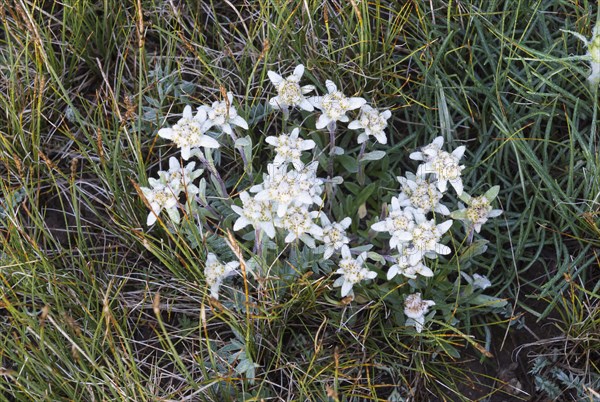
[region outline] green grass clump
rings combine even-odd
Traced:
[[[380,0],[323,1],[207,1],[189,2],[84,0],[58,3],[10,0],[0,4],[0,338],[0,400],[231,400],[491,400],[540,394],[560,400],[598,399],[599,297],[598,273],[600,168],[597,125],[598,91],[586,82],[588,63],[575,56],[586,54],[585,45],[565,29],[590,38],[598,10],[592,2],[528,1],[401,2]],[[334,79],[348,95],[367,97],[376,108],[392,110],[384,166],[366,165],[367,186],[351,188],[354,196],[337,206],[343,211],[373,210],[399,187],[394,177],[416,168],[406,155],[441,134],[454,146],[466,145],[469,164],[462,177],[472,194],[482,194],[497,183],[503,215],[485,225],[481,235],[490,241],[486,253],[465,260],[469,266],[491,279],[490,295],[509,302],[504,309],[478,315],[477,306],[459,311],[460,323],[453,326],[439,312],[430,328],[418,334],[394,320],[403,306],[366,288],[364,299],[341,300],[331,287],[332,278],[288,266],[287,281],[248,284],[241,276],[225,283],[230,295],[219,302],[210,298],[203,276],[207,248],[235,261],[225,230],[234,218],[214,219],[230,211],[224,200],[216,200],[203,218],[212,225],[212,233],[200,233],[194,220],[185,220],[179,233],[162,224],[149,230],[145,224],[148,211],[137,191],[177,150],[156,135],[184,105],[209,104],[231,90],[239,112],[251,125],[254,175],[261,175],[270,152],[263,139],[280,131],[281,116],[264,107],[274,92],[266,71],[287,72],[300,62],[306,66],[304,80],[323,94],[325,79]],[[239,155],[232,149],[222,151],[220,166],[227,188],[243,191]],[[518,364],[508,377],[504,369],[514,357]],[[354,139],[341,140],[341,147],[355,147]],[[368,237],[366,222],[354,228]],[[309,133],[318,142],[323,133]]]

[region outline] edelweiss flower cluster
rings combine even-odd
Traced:
[[[388,213],[384,220],[372,224],[371,229],[377,232],[384,232],[390,236],[389,245],[391,249],[397,252],[388,258],[395,263],[386,272],[389,281],[399,274],[411,279],[416,279],[418,275],[425,277],[434,277],[434,272],[427,264],[427,259],[435,259],[440,255],[449,255],[452,249],[442,243],[443,236],[452,226],[452,218],[438,223],[435,218],[449,215],[453,218],[465,221],[468,227],[478,232],[487,219],[499,215],[501,211],[492,209],[490,204],[498,193],[499,187],[494,187],[481,197],[472,198],[463,191],[461,173],[464,168],[459,162],[466,149],[462,145],[450,153],[443,150],[443,137],[436,137],[433,142],[410,154],[410,158],[422,162],[415,174],[407,172],[404,177],[397,177],[402,189],[396,197],[392,197]],[[416,330],[420,333],[424,322],[424,315],[435,302],[421,300],[419,292],[409,296],[406,300],[407,325],[414,325]],[[447,183],[451,184],[457,194],[469,207],[459,204],[460,210],[452,212],[441,201],[447,189]]]
[[[220,144],[216,139],[221,132],[229,135],[235,140],[234,126],[244,129],[248,129],[247,122],[238,114],[236,109],[233,105],[233,94],[228,92],[224,101],[216,101],[211,106],[201,105],[194,116],[191,106],[185,105],[181,118],[170,128],[162,128],[157,132],[160,137],[171,140],[180,149],[182,159],[187,160],[197,155],[204,164],[208,165],[201,148],[210,149],[220,148]],[[190,207],[201,190],[192,182],[203,174],[203,169],[194,170],[196,162],[189,162],[185,167],[181,166],[177,158],[171,157],[169,161],[169,171],[158,171],[158,179],[152,178],[148,180],[150,187],[141,187],[142,193],[151,209],[147,219],[147,225],[155,224],[162,210],[166,211],[173,224],[180,224],[180,208],[189,213]],[[218,298],[218,290],[223,280],[234,273],[240,262],[220,263],[214,253],[208,253],[205,265],[205,278],[212,297]],[[253,219],[260,219],[260,204],[254,207]],[[187,202],[180,204],[179,199],[183,192]],[[267,226],[267,231],[275,232]]]
[[[386,131],[391,114],[390,110],[378,111],[360,97],[347,97],[331,79],[325,82],[328,94],[306,97],[316,86],[300,84],[305,68],[299,64],[287,78],[268,70],[268,76],[278,93],[268,101],[272,108],[283,112],[286,121],[295,107],[309,113],[316,109],[321,112],[315,123],[316,129],[328,128],[330,136],[330,169],[328,178],[319,177],[318,149],[315,141],[303,138],[301,127],[265,138],[265,143],[273,147],[274,157],[267,165],[261,182],[255,182],[233,199],[229,198],[231,209],[237,216],[233,225],[234,232],[250,226],[255,230],[256,250],[261,251],[262,232],[272,241],[306,246],[314,253],[321,253],[323,260],[336,259],[338,267],[333,287],[341,288],[341,297],[354,295],[353,286],[363,281],[376,279],[378,273],[372,270],[368,258],[379,263],[392,262],[386,274],[389,281],[399,274],[407,278],[413,291],[404,300],[405,323],[421,333],[430,309],[437,303],[421,298],[419,277],[430,278],[435,274],[430,261],[451,252],[443,237],[451,228],[454,219],[463,221],[470,239],[488,219],[500,215],[501,211],[491,206],[500,189],[496,185],[480,196],[472,197],[465,192],[461,175],[465,167],[460,162],[466,149],[463,145],[450,152],[443,150],[443,137],[436,137],[433,142],[410,154],[410,158],[421,162],[415,173],[408,172],[397,178],[400,187],[381,219],[370,226],[373,231],[388,234],[391,252],[384,256],[369,250],[370,244],[357,244],[361,248],[350,249],[351,237],[347,232],[353,222],[349,216],[335,222],[326,213],[325,198],[333,194],[332,187],[340,183],[342,178],[332,177],[333,157],[344,152],[334,145],[337,122],[349,123],[347,129],[360,131],[356,139],[361,148],[359,159],[376,160],[383,151],[373,152],[369,159],[363,152],[371,136],[380,144],[387,144]],[[219,194],[227,199],[228,191],[210,157],[210,150],[221,147],[217,139],[223,132],[233,139],[235,147],[250,143],[249,137],[238,140],[234,130],[248,129],[248,125],[233,105],[233,94],[229,92],[224,100],[201,106],[193,114],[191,106],[185,106],[182,116],[173,127],[160,129],[157,135],[175,142],[184,161],[196,156],[213,177],[212,183],[220,185]],[[180,211],[191,213],[190,205],[197,201],[208,207],[204,191],[205,181],[200,180],[202,191],[193,182],[203,174],[203,169],[195,169],[195,161],[182,166],[177,158],[170,157],[168,171],[158,171],[158,178],[149,178],[149,187],[140,187],[151,211],[147,218],[147,225],[154,224],[163,209],[175,225],[181,221]],[[219,298],[219,289],[224,279],[236,273],[241,262],[221,263],[216,255],[207,251],[204,274],[212,298]],[[451,212],[442,200],[450,184],[462,202],[457,210]],[[492,284],[483,276],[461,273],[472,289],[484,289]],[[245,163],[251,153],[241,153]],[[355,110],[356,115],[353,121],[348,113]]]
[[[289,243],[299,240],[311,248],[317,248],[316,241],[323,243],[324,258],[328,258],[350,242],[345,231],[350,225],[351,219],[346,217],[340,222],[331,222],[322,210],[323,203],[324,179],[317,176],[318,163],[314,161],[302,161],[303,154],[315,147],[314,141],[300,138],[300,128],[294,128],[290,134],[283,133],[278,136],[267,137],[265,141],[275,148],[275,158],[268,166],[262,182],[253,186],[248,191],[240,192],[241,206],[233,205],[232,209],[239,216],[234,224],[234,230],[239,230],[251,224],[256,231],[264,232],[271,239],[275,238],[278,229],[285,234],[284,242]]]

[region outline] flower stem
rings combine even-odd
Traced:
[[[220,195],[224,198],[229,198],[228,192],[226,188],[225,184],[219,173],[216,169],[213,162],[212,157],[210,150],[207,149],[205,155],[200,152],[197,155],[202,164],[205,166],[217,181],[219,184]]]
[[[334,165],[335,147],[335,143],[336,125],[335,121],[331,121],[327,126],[329,132],[330,140],[330,150],[329,155],[328,174],[331,179],[333,176]]]
[[[365,181],[365,170],[364,165],[365,164],[361,163],[361,160],[364,155],[366,148],[367,141],[366,143],[366,141],[362,143],[360,151],[357,159],[358,171],[358,182],[360,185],[364,185]]]

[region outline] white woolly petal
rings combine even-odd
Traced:
[[[451,249],[447,246],[442,244],[437,243],[435,249],[436,253],[440,254],[441,255],[446,255],[451,253]]]
[[[433,271],[428,267],[422,264],[419,267],[418,273],[423,276],[426,277],[433,277],[434,275]]]
[[[275,236],[275,230],[274,226],[272,222],[263,222],[265,223],[261,224],[261,227],[265,232],[269,238],[273,239]]]
[[[295,233],[291,232],[289,232],[285,238],[284,240],[286,243],[290,243],[294,241],[297,237]]]
[[[366,278],[371,279],[373,279],[377,277],[377,273],[373,271],[369,271],[366,275]]]
[[[233,229],[234,231],[238,231],[242,229],[248,225],[252,223],[251,222],[247,220],[244,216],[240,216],[236,221],[234,224]]]
[[[314,111],[314,107],[312,103],[306,99],[302,99],[300,103],[297,105],[303,110],[311,112]]]
[[[276,97],[270,98],[269,103],[271,106],[273,108],[278,110],[282,108],[282,104],[279,97],[278,96],[274,96]]]
[[[456,180],[451,180],[450,183],[454,188],[457,194],[458,195],[460,196],[463,192],[464,187],[463,186],[462,180],[460,178]]]
[[[452,219],[445,221],[437,225],[437,229],[439,230],[441,234],[443,234],[449,230],[452,225],[453,221]]]
[[[269,136],[265,138],[265,142],[268,144],[276,147],[278,144],[278,137],[273,136]]]
[[[338,287],[343,286],[341,285],[345,282],[345,278],[344,276],[340,276],[334,281],[333,286],[334,287]]]
[[[155,213],[154,212],[150,212],[147,218],[147,223],[146,221],[147,226],[150,226],[156,222],[157,218]]]
[[[350,97],[352,98],[348,98],[348,102],[349,106],[348,105],[348,110],[352,110],[357,109],[366,104],[366,100],[364,98],[356,97]]]
[[[374,134],[375,137],[380,144],[387,144],[387,138],[384,132],[383,131]]]
[[[371,227],[372,230],[379,232],[386,232],[388,231],[386,221],[379,221],[381,222],[374,223]]]
[[[158,131],[158,135],[163,138],[168,139],[172,139],[173,134],[173,130],[170,128],[163,128]]]
[[[359,120],[354,120],[349,123],[348,128],[354,130],[358,129],[362,129],[363,127]]]
[[[334,82],[330,80],[326,80],[326,87],[328,91],[329,94],[333,93],[337,91],[337,87],[335,83]]]
[[[186,105],[184,108],[182,115],[185,118],[193,118],[192,109],[190,105]]]
[[[351,258],[351,253],[349,248],[347,245],[343,245],[341,250],[342,258],[347,259],[347,258]]]
[[[322,129],[326,127],[332,120],[327,116],[325,114],[321,114],[319,118],[316,123],[316,128],[318,129]]]
[[[488,218],[493,218],[498,216],[502,214],[503,211],[498,209],[497,210],[493,210],[488,213]]]
[[[387,279],[389,280],[393,279],[398,273],[399,271],[399,267],[397,264],[392,266],[391,266],[387,273]]]
[[[344,297],[352,290],[353,285],[354,284],[348,281],[345,281],[342,286],[341,292],[341,296]]]
[[[367,134],[363,132],[362,134],[361,132],[357,138],[357,143],[360,144],[361,144],[367,141],[368,140],[368,136]]]
[[[283,81],[283,77],[273,71],[268,71],[267,74],[272,83],[276,86],[277,86]]]
[[[219,148],[220,146],[219,142],[215,139],[209,136],[205,135],[203,135],[198,142],[198,145],[207,148]]]
[[[316,145],[316,143],[312,140],[303,140],[300,149],[303,151],[309,150],[314,148]]]
[[[293,74],[299,81],[304,73],[304,66],[301,64],[299,64],[299,65],[295,67]]]
[[[464,154],[466,147],[464,146],[459,146],[459,147],[455,149],[452,153],[452,155],[458,159],[461,159]]]
[[[409,158],[413,160],[422,161],[424,160],[423,155],[420,151],[416,151],[418,152],[413,152],[409,154]]]
[[[232,119],[230,119],[230,123],[238,126],[246,130],[250,129],[247,123],[240,115],[236,116]]]
[[[302,94],[306,94],[315,90],[316,89],[314,85],[304,85],[306,86],[302,86],[301,89]]]

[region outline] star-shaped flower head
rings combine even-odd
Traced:
[[[493,218],[501,215],[502,210],[492,208],[491,204],[496,197],[499,191],[499,186],[494,186],[487,191],[484,195],[477,197],[472,197],[468,194],[464,192],[458,197],[468,205],[465,209],[463,204],[459,203],[460,209],[457,211],[452,212],[451,217],[462,221],[479,233],[483,224],[485,224],[489,218]]]
[[[323,259],[328,259],[333,255],[335,251],[340,250],[345,245],[349,244],[349,239],[346,235],[346,231],[352,222],[350,217],[345,218],[339,222],[335,222],[331,223],[325,213],[321,213],[320,216],[323,234],[320,240],[325,244],[325,249]]]
[[[198,194],[199,190],[197,186],[193,184],[193,181],[203,173],[202,169],[194,170],[195,162],[188,163],[185,167],[181,166],[178,159],[174,157],[169,157],[169,171],[159,171],[158,173],[160,181],[170,187],[177,196],[183,190],[188,197]]]
[[[219,295],[219,289],[224,279],[235,274],[238,267],[239,267],[240,263],[236,261],[230,262],[226,264],[221,263],[213,253],[208,253],[204,270],[206,283],[210,288],[212,298],[218,299]]]
[[[425,316],[427,313],[430,307],[435,305],[435,302],[431,300],[422,300],[420,293],[415,293],[407,296],[405,300],[404,307],[405,305],[404,312],[407,317],[406,324],[408,326],[414,326],[416,331],[420,333],[422,331],[425,320]]]
[[[275,237],[274,219],[272,211],[273,207],[271,201],[260,201],[250,196],[246,191],[242,191],[239,196],[242,202],[243,208],[233,204],[232,207],[233,211],[240,216],[235,222],[233,228],[234,232],[240,230],[248,225],[252,225],[257,230],[263,230],[267,235],[271,239]]]
[[[302,205],[309,206],[313,204],[316,198],[311,195],[310,191],[314,186],[313,182],[308,182],[308,175],[293,169],[287,172],[288,164],[278,166],[270,163],[267,167],[268,174],[263,176],[263,183],[251,187],[250,192],[256,193],[255,199],[259,201],[270,201],[273,205],[277,212],[277,216],[281,218],[285,215],[287,209],[292,205]]]
[[[297,239],[301,240],[310,248],[316,248],[315,239],[323,237],[323,230],[314,221],[319,214],[319,211],[313,211],[309,212],[307,207],[303,205],[299,206],[295,206],[288,207],[283,217],[275,217],[275,226],[282,228],[288,232],[285,238],[285,243],[290,243]]]
[[[248,124],[242,117],[238,115],[236,108],[232,105],[233,99],[233,95],[231,92],[227,92],[227,99],[223,101],[219,101],[213,102],[212,106],[203,105],[199,107],[199,111],[206,112],[207,118],[203,125],[203,130],[207,131],[211,128],[215,126],[219,127],[223,132],[231,136],[233,133],[232,125],[238,126],[248,131]]]
[[[347,111],[358,109],[366,103],[365,99],[358,97],[346,97],[337,87],[333,81],[327,79],[326,84],[328,95],[311,97],[309,100],[314,106],[323,112],[320,116],[316,123],[316,128],[321,129],[327,127],[330,123],[334,123],[337,121],[348,122],[349,118],[346,114]]]
[[[428,267],[424,265],[423,260],[419,259],[416,264],[410,264],[410,255],[418,252],[413,246],[405,246],[399,255],[394,256],[396,263],[389,268],[387,275],[387,279],[390,280],[394,278],[398,273],[408,278],[416,279],[418,274],[425,277],[431,277],[434,275],[432,270]]]
[[[220,146],[217,140],[205,134],[206,130],[204,126],[206,122],[207,116],[204,111],[200,111],[193,117],[191,106],[186,105],[183,112],[182,117],[175,125],[169,128],[163,128],[158,131],[158,135],[174,142],[181,150],[181,155],[184,160],[188,160],[192,154],[192,150],[200,147],[213,148],[217,148]]]
[[[162,183],[158,180],[152,178],[148,180],[152,188],[144,187],[140,188],[149,205],[150,205],[151,211],[147,217],[147,225],[149,226],[155,223],[159,214],[163,209],[166,210],[169,216],[175,224],[179,223],[180,217],[177,208],[178,202],[177,195],[169,186]]]
[[[412,231],[415,225],[415,214],[419,214],[416,210],[408,208],[402,208],[397,197],[392,197],[390,210],[388,216],[385,220],[374,223],[371,227],[372,230],[379,232],[386,232],[391,235],[390,244],[390,248],[396,248],[400,251],[403,245],[412,240]]]
[[[289,135],[284,133],[278,136],[270,136],[266,137],[265,142],[275,147],[276,155],[273,161],[274,165],[281,165],[285,163],[292,163],[297,170],[301,170],[303,168],[303,164],[301,161],[301,156],[302,152],[314,148],[316,144],[313,140],[305,140],[299,137],[300,129],[295,127]]]
[[[430,182],[425,178],[416,176],[410,172],[405,172],[406,177],[398,176],[397,179],[401,185],[402,190],[398,197],[399,203],[401,207],[412,207],[424,215],[432,211],[444,215],[449,215],[450,211],[446,206],[440,203],[443,194],[437,188],[435,184]]]
[[[358,130],[363,130],[359,135],[357,140],[360,145],[367,140],[369,136],[373,136],[380,144],[387,144],[387,138],[384,131],[387,127],[387,121],[391,116],[391,112],[387,110],[380,112],[366,104],[361,107],[360,114],[357,120],[350,122],[348,126],[349,129]]]
[[[333,285],[335,287],[341,287],[341,296],[353,295],[353,285],[363,280],[370,279],[374,279],[377,275],[375,271],[370,271],[364,266],[367,256],[366,252],[361,253],[356,259],[352,258],[351,251],[345,244],[341,249],[342,258],[339,263],[339,269],[335,272],[342,275],[341,277],[337,278]]]
[[[453,222],[451,219],[438,224],[436,224],[434,219],[428,220],[422,215],[415,215],[416,223],[413,227],[411,233],[411,242],[412,250],[408,257],[409,265],[416,265],[425,255],[429,258],[437,258],[437,255],[448,255],[452,250],[447,246],[440,243],[442,235],[449,230]]]
[[[442,193],[446,191],[448,182],[452,185],[459,196],[463,193],[463,186],[461,173],[465,166],[458,163],[464,154],[466,148],[464,146],[460,146],[451,153],[444,151],[438,151],[437,154],[418,167],[417,176],[423,177],[427,174],[432,174],[435,180],[437,180],[437,187]]]
[[[304,66],[301,64],[295,67],[293,74],[285,78],[271,70],[267,72],[269,78],[277,90],[278,95],[269,100],[269,104],[275,109],[281,109],[286,111],[291,107],[298,107],[304,110],[311,112],[315,109],[305,96],[316,88],[312,85],[306,85],[301,87],[299,83],[304,72]]]

